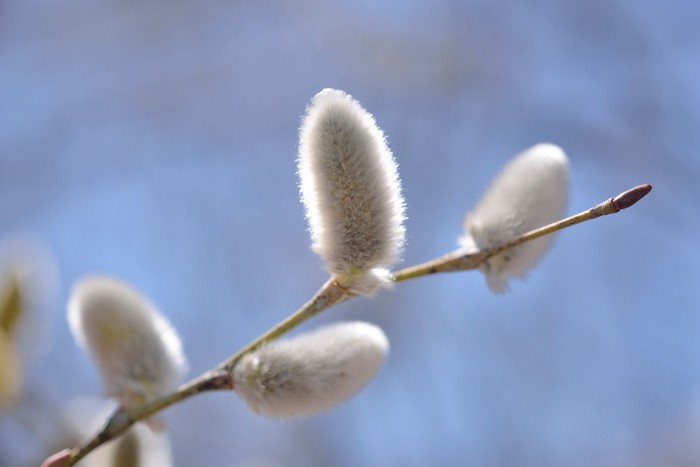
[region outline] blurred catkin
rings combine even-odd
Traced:
[[[109,277],[93,276],[81,280],[74,288],[69,302],[68,317],[74,337],[91,355],[99,368],[107,394],[114,398],[124,407],[129,407],[160,396],[173,389],[187,368],[180,340],[175,330],[150,302],[136,290],[125,283]]]
[[[568,187],[569,177],[568,160],[562,149],[552,144],[542,143],[531,147],[515,156],[501,171],[472,211],[465,217],[465,236],[459,241],[468,249],[482,249],[514,238],[519,235],[557,220],[563,217],[568,199]],[[555,235],[548,235],[512,249],[490,258],[481,269],[486,277],[489,288],[497,294],[507,291],[507,282],[510,277],[524,277],[529,269],[534,267],[552,244]]]

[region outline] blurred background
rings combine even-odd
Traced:
[[[333,412],[305,420],[279,422],[255,416],[233,393],[205,394],[166,411],[173,466],[287,467],[302,466],[683,466],[700,464],[700,209],[700,84],[700,3],[675,1],[358,1],[71,1],[3,0],[0,6],[0,291],[7,315],[1,340],[4,385],[0,392],[0,466],[31,466],[71,442],[86,425],[75,418],[104,413],[75,402],[102,394],[97,370],[71,339],[64,306],[74,281],[91,273],[107,273],[128,281],[152,299],[180,331],[194,376],[215,365],[303,304],[327,278],[320,261],[311,251],[295,173],[297,129],[309,99],[324,86],[343,89],[358,99],[386,132],[399,164],[408,208],[406,266],[440,255],[456,247],[463,217],[509,157],[537,142],[559,143],[569,155],[573,174],[569,213],[574,214],[639,183],[653,183],[653,194],[630,210],[561,232],[548,256],[526,281],[514,281],[507,296],[492,296],[479,272],[454,273],[400,284],[391,292],[345,303],[303,327],[309,329],[329,321],[361,319],[381,325],[391,340],[392,354],[378,377],[356,397]]]

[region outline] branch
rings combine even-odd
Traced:
[[[338,285],[336,281],[330,278],[313,297],[296,312],[283,321],[249,344],[219,366],[218,369],[231,372],[241,358],[248,353],[256,350],[266,343],[276,339],[324,310],[342,302],[353,296],[344,288]]]
[[[642,184],[628,190],[614,197],[607,200],[588,210],[523,234],[511,240],[474,252],[467,252],[462,248],[453,251],[443,256],[424,263],[403,269],[394,273],[394,282],[400,282],[435,273],[475,269],[479,267],[491,257],[535,239],[592,219],[610,214],[614,214],[635,204],[650,192],[653,187],[649,184]]]
[[[71,451],[67,466],[73,465],[99,446],[122,435],[133,425],[139,421],[147,418],[174,404],[201,393],[216,390],[233,390],[233,382],[231,372],[240,358],[246,354],[279,337],[324,310],[352,296],[332,279],[327,281],[313,297],[296,312],[283,321],[243,348],[232,357],[213,369],[184,384],[173,392],[163,397],[130,409],[119,408],[114,412],[101,431],[85,444]]]
[[[102,430],[85,444],[71,451],[66,466],[73,465],[97,447],[124,434],[132,425],[194,395],[213,390],[233,390],[233,383],[231,372],[243,356],[278,338],[319,313],[354,296],[331,277],[312,298],[297,311],[243,348],[238,352],[215,368],[184,384],[170,394],[163,397],[130,409],[118,408],[112,415]],[[477,268],[491,257],[535,239],[563,229],[604,215],[616,213],[633,205],[650,192],[652,188],[648,183],[633,188],[586,211],[526,233],[509,241],[476,252],[466,253],[462,248],[430,261],[398,271],[394,275],[394,282],[399,282],[439,272],[465,270]]]

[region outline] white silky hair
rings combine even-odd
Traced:
[[[130,286],[114,278],[103,276],[93,276],[82,279],[75,285],[68,306],[68,318],[73,335],[78,342],[94,359],[99,369],[107,395],[114,398],[124,407],[135,405],[162,395],[173,389],[187,370],[187,365],[180,340],[175,330],[150,301]],[[153,428],[158,429],[157,419],[153,419]]]
[[[330,273],[334,275],[340,284],[356,293],[371,295],[380,287],[391,285],[391,276],[386,269],[399,261],[405,241],[404,216],[405,206],[402,194],[397,164],[387,144],[386,138],[372,116],[352,97],[340,90],[324,89],[312,99],[301,126],[298,165],[301,199],[304,204],[312,238],[312,250],[322,257]]]
[[[378,372],[389,350],[389,342],[383,331],[375,325],[360,321],[335,323],[283,341],[274,341],[255,351],[244,356],[234,369],[234,389],[247,403],[254,412],[274,418],[301,417],[328,410],[351,397],[367,384]]]
[[[569,172],[567,156],[560,147],[546,142],[531,147],[515,156],[501,171],[476,206],[465,218],[465,235],[459,240],[467,250],[477,250],[512,239],[517,236],[560,219],[564,216],[568,199]],[[524,277],[529,269],[535,266],[552,244],[555,235],[550,235],[534,240],[490,258],[482,268],[489,287],[494,293],[504,293],[508,288],[508,278],[513,277]]]

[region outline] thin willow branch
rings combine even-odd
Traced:
[[[72,450],[67,465],[73,465],[96,448],[103,444],[124,434],[133,425],[138,421],[146,418],[176,403],[195,395],[206,391],[232,389],[233,385],[231,374],[220,370],[213,370],[205,373],[183,385],[173,392],[161,398],[130,409],[118,408],[112,415],[102,430],[84,445]]]
[[[257,349],[266,343],[276,339],[319,313],[354,296],[345,289],[338,285],[334,279],[329,279],[315,295],[303,306],[299,310],[253,341],[219,366],[219,369],[230,371],[234,368],[236,364],[244,355]]]
[[[440,272],[445,272],[475,269],[482,265],[491,257],[535,239],[592,219],[606,215],[616,213],[633,205],[649,193],[653,187],[649,183],[637,186],[603,202],[592,208],[575,215],[528,232],[508,241],[474,252],[469,252],[461,248],[424,263],[403,269],[394,273],[394,282],[400,282]]]
[[[97,447],[124,434],[135,423],[149,417],[174,404],[200,393],[216,390],[233,390],[232,371],[240,359],[245,355],[276,339],[321,312],[355,296],[339,285],[331,278],[319,290],[315,295],[296,312],[247,345],[230,358],[211,370],[182,385],[175,391],[161,398],[130,409],[118,408],[112,415],[102,430],[85,444],[71,451],[67,466],[73,465]],[[514,239],[477,252],[467,253],[462,248],[428,262],[401,270],[394,274],[394,281],[399,282],[439,272],[475,269],[493,256],[532,240],[591,219],[618,212],[631,206],[651,191],[651,185],[646,184],[635,187],[588,210],[581,213],[526,233]]]
[[[119,408],[114,412],[101,431],[85,444],[72,450],[67,466],[73,465],[96,448],[105,443],[122,435],[135,423],[149,417],[174,404],[200,393],[215,390],[233,390],[233,382],[231,372],[240,358],[246,354],[255,350],[264,344],[277,338],[324,310],[343,301],[352,296],[332,279],[329,279],[313,297],[296,312],[253,341],[227,360],[214,369],[203,374],[182,385],[172,393],[142,405],[128,409]]]

